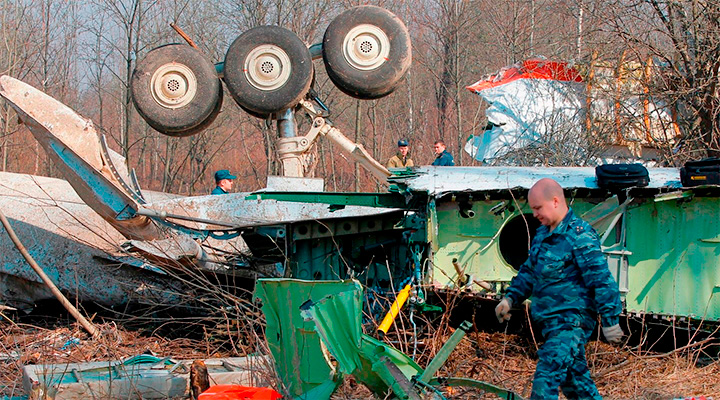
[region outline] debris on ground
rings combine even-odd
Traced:
[[[208,364],[213,365],[208,359],[237,359],[230,357],[247,356],[253,349],[249,349],[243,354],[224,350],[222,345],[209,340],[197,340],[184,338],[170,339],[144,332],[129,331],[110,323],[97,325],[102,334],[95,338],[91,337],[75,323],[66,327],[46,328],[37,326],[10,324],[3,322],[0,326],[0,398],[6,397],[26,396],[30,394],[23,386],[23,366],[27,376],[34,370],[45,371],[50,364],[62,369],[63,365],[90,365],[94,362],[120,360],[130,360],[145,357],[155,359],[184,360],[205,359]],[[260,382],[278,382],[266,361],[253,372],[253,380]],[[189,371],[189,365],[177,365]],[[229,381],[213,383],[234,383]]]
[[[97,324],[103,334],[97,339],[92,338],[76,324],[49,328],[30,325],[16,324],[5,319],[0,324],[0,398],[26,395],[22,387],[22,365],[85,362],[121,359],[142,353],[178,359],[200,359],[243,356],[257,349],[236,347],[231,352],[218,342],[188,338],[168,339],[152,332],[131,331],[111,323]],[[641,352],[629,347],[616,347],[597,341],[591,341],[586,348],[588,361],[600,392],[605,399],[651,399],[720,398],[720,360],[706,356],[706,349],[702,344],[666,353]],[[440,373],[444,376],[466,377],[499,385],[525,396],[529,395],[536,359],[536,345],[532,337],[496,332],[471,331],[457,346]],[[417,363],[424,366],[434,356],[454,331],[443,322],[428,327],[419,343]],[[372,398],[372,392],[349,376],[332,396],[333,400],[343,400]],[[392,330],[386,341],[404,349],[413,349],[408,340],[398,345],[399,337],[411,338],[412,331],[404,332],[401,325]],[[446,393],[447,398],[458,399],[478,398],[476,394],[454,391]],[[268,380],[275,389],[282,393],[281,385],[275,376],[268,376]]]

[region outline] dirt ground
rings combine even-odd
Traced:
[[[103,333],[99,338],[91,338],[75,324],[69,323],[65,326],[45,327],[18,324],[8,318],[2,318],[0,325],[0,396],[24,396],[21,378],[21,366],[25,364],[82,362],[118,359],[150,351],[157,356],[169,356],[179,359],[238,356],[237,350],[228,352],[223,344],[215,340],[168,339],[148,332],[129,331],[112,323],[98,325]],[[702,343],[668,353],[639,353],[628,347],[615,347],[593,340],[587,347],[588,360],[599,389],[605,399],[670,399],[703,396],[720,399],[720,361],[705,357]],[[474,378],[511,389],[523,396],[528,396],[535,365],[536,345],[531,338],[500,333],[470,332],[456,349],[439,375]],[[418,349],[420,366],[442,345],[453,330],[449,328],[421,342]],[[372,397],[369,391],[348,378],[332,398],[337,399],[362,399]],[[457,390],[446,393],[448,398],[460,399],[491,398]],[[409,344],[405,344],[403,350],[410,353]]]

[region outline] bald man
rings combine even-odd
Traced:
[[[540,329],[545,341],[538,351],[539,358],[532,386],[532,399],[558,399],[560,388],[568,399],[602,399],[590,375],[585,356],[585,346],[593,331],[599,313],[601,317],[602,329],[605,338],[612,343],[621,343],[623,332],[619,325],[619,315],[622,310],[618,287],[609,270],[596,233],[590,225],[581,219],[567,206],[562,187],[552,179],[544,178],[534,184],[528,194],[528,202],[534,215],[541,223],[532,242],[527,261],[520,267],[517,275],[513,278],[504,298],[496,308],[496,314],[500,323],[509,320],[512,305],[518,305],[532,296],[531,316]]]

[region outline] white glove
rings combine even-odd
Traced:
[[[511,314],[509,312],[512,306],[512,301],[505,296],[496,307],[495,310],[496,315],[499,322],[502,323],[509,320],[511,318]]]
[[[602,327],[603,334],[607,341],[613,344],[618,344],[622,342],[623,332],[618,323],[614,325],[609,327]]]

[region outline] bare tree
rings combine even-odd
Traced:
[[[95,0],[90,0],[87,5],[89,12],[93,14],[94,18],[86,20],[85,28],[89,34],[96,36],[94,42],[101,41],[94,48],[100,53],[96,59],[103,68],[107,63],[108,56],[113,58],[112,68],[107,69],[113,76],[120,90],[117,96],[117,100],[120,107],[119,142],[122,155],[126,157],[126,163],[130,166],[130,160],[129,153],[132,142],[130,138],[131,126],[132,102],[129,85],[130,80],[138,54],[143,52],[148,45],[148,36],[149,22],[155,19],[154,12],[159,0],[144,1],[140,0],[125,0],[108,2]]]
[[[693,0],[643,0],[638,2],[610,1],[603,8],[606,12],[606,32],[608,36],[620,40],[628,50],[633,58],[641,61],[651,57],[655,59],[654,76],[650,83],[650,96],[664,96],[678,112],[678,117],[682,130],[681,148],[685,158],[696,158],[705,155],[720,156],[720,21],[720,5],[717,1]]]
[[[478,31],[476,23],[482,12],[477,8],[478,4],[460,0],[437,0],[428,3],[422,14],[423,24],[429,28],[420,37],[422,43],[416,60],[425,67],[433,78],[432,83],[435,89],[434,97],[437,110],[437,138],[443,138],[450,146],[455,145],[457,164],[463,164],[463,156],[462,149],[466,134],[462,111],[464,101],[471,96],[464,88],[473,72],[478,66],[478,55],[475,48]]]
[[[39,82],[38,88],[64,102],[77,97],[76,86],[69,83],[77,77],[75,55],[77,51],[77,38],[78,27],[76,19],[76,3],[68,4],[64,1],[50,0],[40,0],[39,19],[42,25],[40,47],[38,54],[38,68],[35,80]],[[35,141],[35,159],[34,174],[38,174],[40,170],[40,151],[39,144]],[[50,176],[51,164],[46,166],[46,174]]]
[[[302,39],[309,43],[316,40],[321,40],[323,32],[320,28],[326,26],[330,19],[339,11],[337,3],[329,0],[310,1],[304,0],[261,0],[250,2],[239,0],[228,0],[220,3],[220,11],[225,20],[228,32],[236,35],[250,28],[263,25],[275,25],[282,26],[293,31]]]
[[[22,79],[46,92],[63,100],[77,98],[77,87],[68,83],[75,77],[76,71],[75,55],[77,30],[75,5],[53,0],[38,0],[34,1],[5,1],[0,3],[2,46],[0,56],[4,73]],[[42,161],[42,151],[33,139],[34,146],[14,146],[12,142],[25,143],[29,134],[25,129],[18,129],[12,118],[12,113],[7,106],[3,104],[2,113],[3,125],[0,137],[0,148],[2,148],[2,170],[8,169],[11,158],[16,161],[19,170],[36,174],[42,171],[46,174],[52,173]]]
[[[28,46],[29,42],[27,40],[30,36],[29,10],[32,4],[26,4],[21,1],[3,1],[0,5],[0,40],[3,44],[0,48],[0,66],[2,73],[17,76],[22,76],[26,74],[25,69],[33,49]],[[2,152],[0,162],[0,169],[7,170],[9,165],[10,149],[12,145],[11,136],[17,129],[11,109],[3,100],[2,105],[2,132],[0,132],[0,147]]]

